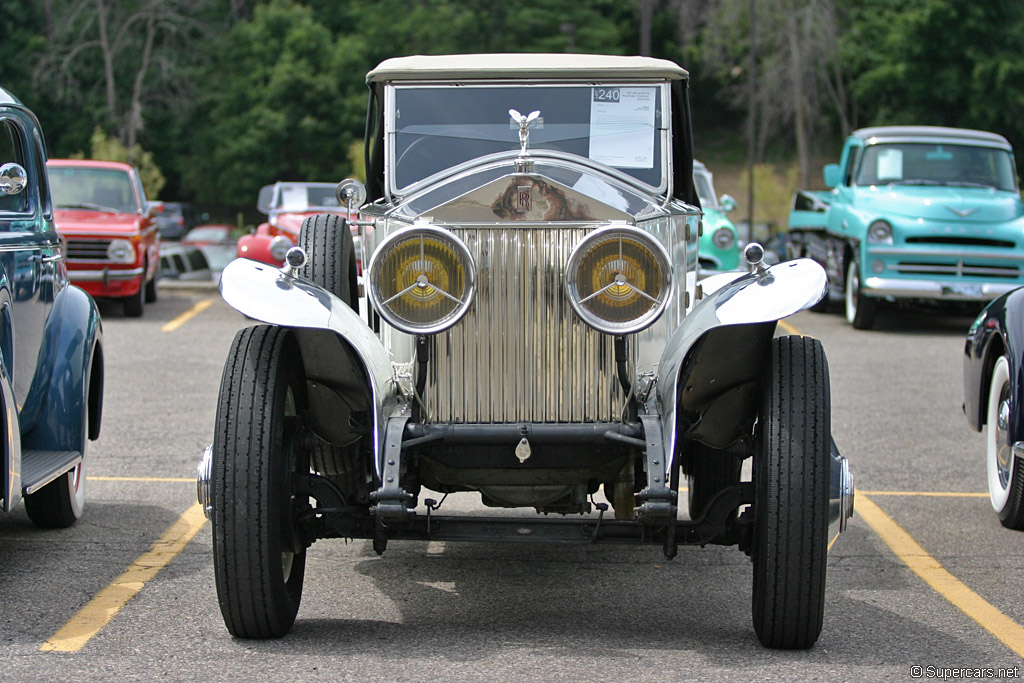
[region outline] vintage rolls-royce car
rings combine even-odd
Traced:
[[[1024,382],[1021,375],[1024,370],[1024,288],[1018,288],[992,301],[975,320],[967,335],[964,362],[964,409],[970,428],[985,433],[985,460],[990,501],[1002,525],[1010,529],[1024,530]]]
[[[85,496],[86,443],[99,437],[104,373],[100,316],[92,298],[82,290],[69,284],[60,236],[56,233],[47,174],[44,137],[35,115],[10,93],[0,87],[0,415],[4,426],[0,440],[0,509],[7,513],[23,502],[29,518],[39,527],[68,527],[82,515]]]
[[[617,56],[495,54],[391,58],[368,73],[370,100],[366,136],[367,184],[344,181],[337,187],[340,201],[357,209],[367,261],[363,284],[369,305],[362,307],[351,264],[352,232],[337,215],[307,223],[281,269],[239,258],[225,269],[219,288],[229,305],[264,324],[242,330],[231,345],[220,389],[214,441],[200,462],[199,498],[212,520],[215,576],[222,615],[231,634],[251,638],[281,637],[297,618],[307,546],[327,537],[371,539],[376,552],[401,539],[659,544],[670,558],[680,545],[733,544],[753,558],[753,625],[762,643],[777,648],[809,647],[822,629],[827,548],[852,512],[852,479],[830,436],[829,374],[821,343],[808,337],[775,337],[778,319],[814,305],[825,293],[825,273],[813,260],[798,260],[767,268],[759,245],[747,246],[751,273],[720,275],[706,286],[696,281],[699,202],[694,186],[687,72],[667,60]],[[491,515],[441,514],[443,496],[461,492],[476,494]],[[689,503],[681,509],[677,491],[689,481]],[[740,476],[745,459],[753,459],[753,477]]]
[[[51,159],[47,164],[52,190],[57,230],[65,240],[67,261],[72,281],[94,297],[115,298],[123,302],[125,316],[142,317],[145,304],[156,302],[160,242],[156,220],[160,205],[148,201],[137,169],[129,163],[97,160]]]

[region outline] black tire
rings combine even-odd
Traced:
[[[159,272],[152,279],[145,284],[145,303],[148,304],[156,303],[158,299],[157,282],[159,276]]]
[[[773,339],[769,373],[765,383],[762,407],[758,422],[759,446],[754,465],[755,502],[754,517],[752,612],[755,630],[761,643],[766,647],[792,649],[811,647],[820,635],[823,622],[827,544],[830,468],[830,395],[827,362],[819,340],[796,336]]]
[[[358,312],[358,292],[356,263],[353,237],[347,222],[344,218],[333,214],[319,214],[305,219],[301,226],[297,243],[306,253],[307,261],[298,274],[334,294]]]
[[[25,496],[24,501],[26,512],[35,526],[42,528],[68,528],[79,519],[84,508],[85,486],[86,484],[84,459],[77,466],[34,493]]]
[[[140,317],[143,315],[146,298],[146,287],[145,282],[142,282],[137,292],[123,299],[124,305],[124,314],[128,317]]]
[[[846,277],[844,295],[846,319],[855,329],[871,329],[876,321],[879,305],[878,300],[863,295],[860,283],[860,266],[858,260],[852,259],[848,265]]]
[[[986,427],[985,431],[987,480],[991,503],[1003,527],[1024,531],[1024,463],[1014,455],[1009,433],[1010,410],[1012,386],[1008,359],[1001,355],[994,364],[990,377],[988,399],[986,405]]]
[[[296,344],[288,329],[264,325],[241,330],[233,341],[224,370],[218,401],[212,472],[213,542],[215,576],[220,608],[229,633],[240,638],[273,638],[285,635],[294,623],[301,597],[306,551],[296,529],[296,519],[309,503],[293,498],[293,476],[309,471],[308,455],[299,447],[300,416],[305,404],[305,382]]]
[[[689,503],[689,515],[691,519],[698,519],[711,499],[722,490],[739,482],[742,462],[736,457],[707,447],[700,444],[695,444],[688,475]]]

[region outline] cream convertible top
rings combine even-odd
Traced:
[[[528,79],[637,79],[684,80],[688,79],[688,72],[669,60],[635,56],[588,55],[584,54],[495,53],[491,54],[474,54],[400,57],[386,60],[367,74],[367,83],[390,81],[437,81],[523,78]]]

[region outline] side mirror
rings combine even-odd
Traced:
[[[20,165],[14,162],[3,164],[0,168],[0,193],[7,195],[15,195],[21,193],[25,188],[27,184],[27,175],[25,169]]]
[[[339,203],[350,211],[358,209],[365,203],[367,195],[365,187],[360,181],[351,178],[347,178],[339,183],[336,190],[336,195]]]
[[[274,191],[274,185],[266,185],[260,189],[257,201],[257,209],[262,213],[269,215]]]
[[[830,188],[834,188],[841,184],[842,176],[839,164],[832,163],[834,164],[827,164],[823,170],[824,181],[826,186]]]
[[[737,208],[737,202],[731,195],[727,194],[723,194],[719,199],[719,203],[723,211],[727,212],[731,212]]]
[[[163,202],[159,201],[148,201],[146,207],[146,214],[151,218],[164,211],[164,206]]]

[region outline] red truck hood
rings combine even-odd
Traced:
[[[296,239],[300,230],[302,222],[308,217],[318,215],[324,213],[330,213],[339,215],[348,219],[348,212],[344,210],[338,211],[332,211],[316,210],[318,211],[298,212],[282,212],[276,214],[271,217],[269,222],[280,230],[292,234]]]
[[[135,214],[74,209],[54,210],[54,219],[58,232],[62,234],[107,234],[128,236],[139,231],[139,217]]]

